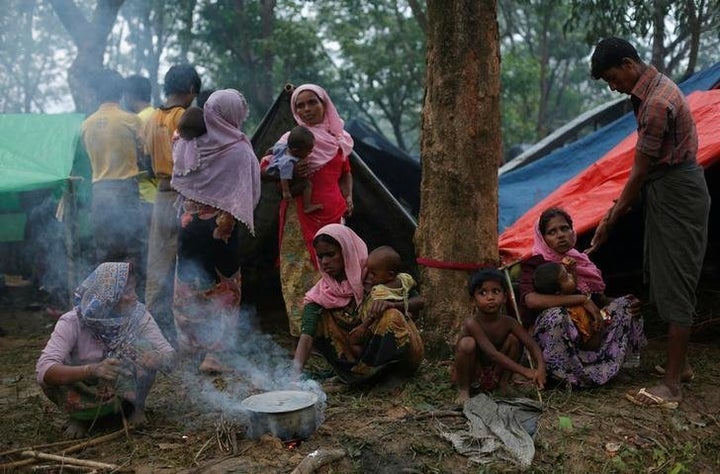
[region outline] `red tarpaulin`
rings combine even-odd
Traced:
[[[576,232],[580,234],[595,228],[614,200],[618,198],[628,177],[633,162],[637,133],[633,133],[597,161],[574,178],[568,181],[532,208],[501,234],[499,241],[500,254],[504,263],[510,263],[531,256],[535,224],[543,211],[551,207],[561,207],[571,214]],[[697,158],[699,163],[705,168],[720,160],[720,89],[706,91],[696,91],[687,97],[697,128],[699,143]]]

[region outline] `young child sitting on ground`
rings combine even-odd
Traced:
[[[457,402],[463,403],[470,398],[470,387],[476,381],[480,381],[481,388],[489,392],[497,387],[502,392],[509,393],[510,389],[509,385],[510,377],[513,372],[522,375],[535,384],[538,389],[543,389],[546,381],[546,371],[541,349],[519,322],[513,318],[503,314],[507,299],[507,288],[504,276],[500,271],[493,269],[483,269],[470,276],[468,290],[476,308],[476,314],[464,321],[463,330],[455,349],[455,360],[452,377],[458,388]],[[535,370],[518,364],[523,346],[527,348],[535,364]]]
[[[304,213],[311,213],[323,209],[323,204],[315,204],[311,203],[312,185],[309,179],[291,183],[293,176],[294,169],[297,162],[306,158],[312,152],[314,145],[314,136],[311,131],[302,126],[295,126],[288,135],[287,144],[278,144],[273,149],[272,158],[266,172],[269,176],[279,176],[283,199],[290,200],[294,197],[291,188],[291,184],[293,189],[297,189],[302,185],[303,203]]]
[[[424,305],[424,299],[419,294],[416,288],[417,284],[411,275],[401,272],[402,260],[398,252],[389,246],[382,246],[375,249],[368,254],[364,284],[366,293],[370,293],[365,300],[363,308],[363,322],[350,332],[351,342],[362,350],[362,342],[370,326],[388,309],[394,308],[399,310],[409,317],[421,310]]]
[[[534,289],[538,294],[555,295],[569,295],[578,293],[575,278],[562,263],[548,262],[537,267],[533,276],[533,283]],[[583,305],[579,305],[565,308],[579,333],[581,341],[579,347],[586,350],[597,350],[602,342],[603,317],[601,313],[594,315]]]

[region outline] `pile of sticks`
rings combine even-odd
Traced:
[[[121,437],[127,433],[124,428],[115,432],[83,441],[79,443],[75,440],[69,440],[15,449],[0,453],[0,458],[11,458],[20,456],[26,459],[12,461],[0,465],[0,472],[23,469],[25,471],[35,472],[52,471],[59,469],[63,472],[116,472],[121,470],[121,466],[71,457],[69,455],[83,450]],[[41,461],[51,461],[52,463],[29,468],[28,466],[35,464]],[[72,442],[77,444],[69,446]]]

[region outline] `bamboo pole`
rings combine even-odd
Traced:
[[[515,313],[516,318],[522,327],[522,321],[520,317],[519,310],[509,270],[509,266],[503,266],[502,269],[505,276],[508,288],[508,291],[513,309]],[[524,350],[527,357],[531,369],[535,369],[533,360],[531,355],[527,347],[524,347]],[[542,396],[539,389],[535,386],[536,393],[539,401],[542,405],[543,401]]]
[[[81,466],[107,470],[118,470],[119,466],[112,464],[86,460],[65,456],[61,456],[34,451],[23,451],[22,455],[26,457],[32,457],[38,459],[48,460],[76,466]]]

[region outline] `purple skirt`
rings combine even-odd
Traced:
[[[611,324],[605,328],[601,346],[596,350],[584,350],[579,348],[581,338],[566,309],[562,307],[555,307],[544,310],[537,319],[533,336],[541,348],[549,377],[565,382],[575,387],[590,387],[603,385],[618,374],[627,353],[638,351],[647,344],[643,329],[643,321],[641,317],[632,317],[629,310],[632,299],[626,296],[615,299],[604,308],[611,317]]]

